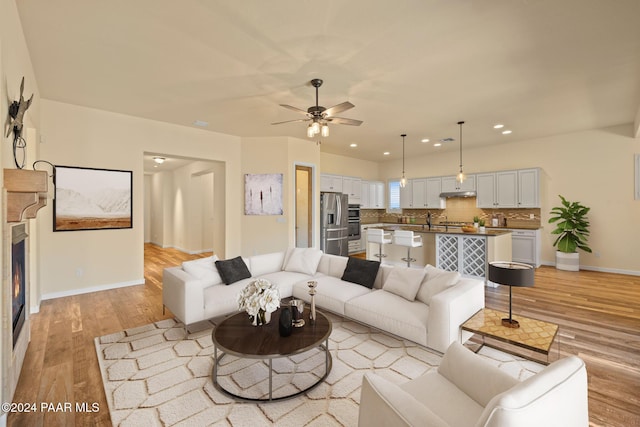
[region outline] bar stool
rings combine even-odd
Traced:
[[[401,258],[402,260],[407,262],[407,267],[410,267],[411,262],[415,261],[417,259],[411,258],[410,254],[411,248],[419,247],[423,246],[422,239],[422,235],[414,235],[414,231],[400,230],[396,230],[393,234],[393,243],[400,246],[407,246],[407,258]]]
[[[384,244],[392,244],[392,237],[391,233],[382,229],[370,228],[367,231],[367,243],[377,243],[379,246],[379,253],[373,255],[378,258],[381,263],[383,258],[388,255],[383,254],[382,248]]]

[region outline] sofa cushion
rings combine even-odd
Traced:
[[[204,289],[204,316],[203,320],[236,313],[239,309],[237,299],[239,293],[250,283],[256,279],[250,277],[238,281],[229,285],[221,284],[211,286]]]
[[[223,282],[227,285],[229,285],[243,279],[250,278],[251,274],[242,257],[239,256],[234,258],[226,260],[219,260],[215,261],[215,264],[221,277]]]
[[[218,257],[214,255],[214,256],[182,262],[182,269],[187,273],[199,280],[201,280],[204,286],[209,286],[223,282],[215,265],[215,261],[217,261]]]
[[[414,301],[426,272],[422,269],[409,268],[405,267],[394,267],[384,282],[382,289],[386,291],[402,297],[410,301]]]
[[[250,256],[250,270],[252,277],[257,277],[262,275],[279,271],[282,271],[282,269],[285,253],[283,252],[278,252],[266,254]]]
[[[429,308],[426,304],[416,301],[409,301],[401,297],[383,290],[375,290],[366,294],[348,300],[345,304],[345,315],[360,322],[408,339],[426,346],[427,338],[427,323]]]
[[[345,315],[345,302],[357,297],[372,292],[367,288],[360,285],[344,281],[338,278],[326,275],[317,275],[314,278],[317,282],[315,301],[318,307],[341,315]],[[296,283],[293,287],[293,296],[308,302],[310,301],[309,289],[306,281]]]
[[[293,285],[299,282],[307,283],[313,277],[302,273],[282,271],[276,271],[278,272],[268,273],[260,276],[261,279],[264,279],[277,286],[280,294],[280,298],[287,298],[293,296]]]
[[[373,286],[381,263],[377,261],[372,261],[354,257],[349,257],[347,264],[342,276],[342,280],[361,285],[371,289]]]
[[[431,302],[431,298],[436,294],[457,283],[460,279],[460,273],[456,272],[451,272],[436,268],[428,264],[424,269],[426,274],[416,296],[417,300],[429,305]]]
[[[323,253],[321,250],[312,248],[292,248],[289,252],[285,262],[283,270],[291,272],[295,272],[313,275],[316,273],[319,263]]]

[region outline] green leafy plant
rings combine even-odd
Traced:
[[[473,222],[476,223],[480,222],[479,221],[479,217],[478,216],[474,216],[473,218]]]
[[[591,209],[584,206],[578,202],[569,202],[563,196],[559,195],[562,202],[562,206],[555,207],[551,210],[550,215],[549,223],[555,223],[556,229],[550,233],[559,235],[552,245],[557,247],[558,251],[566,253],[576,253],[578,248],[589,253],[593,252],[586,243],[589,235],[589,222],[586,216]]]
[[[478,219],[478,223],[479,227],[484,227],[485,225],[485,221],[484,219],[480,219],[479,221]]]

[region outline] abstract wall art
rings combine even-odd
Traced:
[[[283,215],[283,199],[282,194],[283,178],[283,174],[245,174],[245,215]]]

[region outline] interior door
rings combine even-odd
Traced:
[[[296,165],[295,176],[296,199],[295,204],[295,246],[299,248],[307,248],[312,246],[312,202],[313,198],[312,185],[312,167]]]

